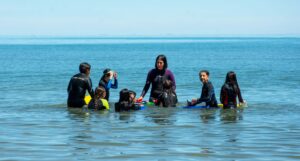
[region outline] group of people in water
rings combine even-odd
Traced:
[[[120,96],[119,101],[115,103],[115,111],[121,111],[138,110],[142,107],[140,105],[143,101],[144,97],[151,86],[149,102],[153,102],[156,106],[169,107],[175,107],[178,101],[176,93],[176,84],[174,75],[168,68],[167,59],[165,55],[158,55],[155,62],[155,68],[151,69],[148,73],[145,85],[139,98],[136,98],[136,93],[133,91],[125,88],[120,91]],[[92,98],[87,107],[96,110],[109,109],[109,92],[110,88],[117,89],[118,85],[117,73],[112,71],[111,69],[105,69],[97,87],[96,86],[95,92],[92,87],[92,82],[89,76],[90,75],[91,65],[85,62],[80,64],[79,69],[80,73],[73,76],[70,80],[68,87],[68,102],[67,100],[68,107],[82,107],[86,104],[85,100],[86,90]],[[235,73],[231,71],[226,74],[225,82],[221,89],[220,100],[223,105],[223,108],[236,108],[238,104],[237,99],[238,97],[239,103],[244,103]],[[206,106],[218,108],[218,103],[215,94],[214,88],[212,83],[209,79],[209,71],[205,70],[201,70],[199,73],[199,78],[203,85],[200,98],[187,101],[187,106],[194,106],[204,102]]]

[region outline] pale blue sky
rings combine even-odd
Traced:
[[[5,0],[0,0],[0,36],[12,35],[21,36],[175,36],[236,35],[288,35],[292,36],[296,35],[300,36],[300,0],[198,0],[98,0]]]

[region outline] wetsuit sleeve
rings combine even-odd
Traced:
[[[94,97],[94,92],[92,86],[92,82],[90,78],[88,78],[87,81],[87,88],[88,92],[93,99]]]
[[[214,93],[213,87],[212,84],[208,83],[210,84],[207,84],[205,88],[207,88],[208,92],[207,90],[207,95],[200,95],[202,96],[198,99],[197,100],[197,104],[203,102],[210,102]]]
[[[223,85],[221,89],[220,96],[220,100],[223,105],[226,99],[227,100],[226,96],[227,97],[226,89],[225,91],[225,86]]]
[[[150,73],[148,73],[145,85],[141,94],[142,97],[144,97],[149,89],[151,82],[151,71],[148,72]]]
[[[71,89],[72,83],[72,78],[71,78],[68,85],[67,92],[69,93]]]
[[[116,79],[114,79],[114,84],[111,84],[111,88],[116,89],[118,88],[118,80]]]
[[[112,80],[109,80],[107,84],[105,85],[105,89],[109,90],[111,88],[112,84]]]
[[[244,102],[239,88],[238,89],[238,98],[240,103]]]
[[[176,83],[175,78],[172,72],[170,70],[168,76],[169,74],[169,78],[172,82],[172,87],[175,92],[176,88]]]

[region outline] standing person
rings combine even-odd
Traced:
[[[106,99],[108,102],[109,100],[110,93],[109,92],[110,88],[117,89],[118,87],[117,73],[112,71],[112,70],[108,68],[103,71],[103,75],[100,80],[99,83],[99,87],[101,87],[105,88],[106,92],[105,100]],[[114,77],[114,82],[112,85],[112,80]]]
[[[106,94],[106,90],[102,87],[97,87],[95,90],[95,94],[93,99],[89,102],[88,107],[88,108],[98,110],[109,109],[109,104],[107,100],[105,98]]]
[[[200,98],[196,99],[192,99],[192,101],[191,102],[187,101],[188,106],[195,106],[195,105],[200,103],[205,102],[207,106],[212,107],[218,107],[218,104],[215,95],[214,88],[212,84],[209,80],[209,71],[205,70],[203,70],[199,72],[199,76],[201,83],[202,81],[203,87],[202,85],[202,90]]]
[[[77,74],[73,76],[70,80],[67,91],[68,91],[68,102],[67,100],[68,107],[82,107],[86,104],[84,100],[85,95],[86,91],[87,90],[89,94],[90,94],[92,98],[94,97],[94,93],[92,87],[92,82],[89,76],[90,75],[91,65],[85,62],[84,62],[80,64],[79,69],[80,73]]]
[[[223,108],[236,108],[237,106],[237,98],[238,96],[239,103],[244,103],[244,101],[242,97],[238,83],[235,72],[231,71],[229,71],[226,76],[225,82],[221,89],[220,98],[221,103],[223,104]]]
[[[148,73],[145,85],[142,92],[140,97],[138,98],[138,102],[141,102],[146,94],[151,84],[152,86],[149,101],[152,102],[158,102],[156,101],[160,98],[159,97],[163,92],[163,84],[164,80],[170,80],[172,83],[172,85],[171,85],[174,91],[175,91],[176,87],[175,79],[173,74],[168,68],[167,70],[168,65],[166,56],[164,55],[158,55],[155,62],[155,68],[150,70]]]

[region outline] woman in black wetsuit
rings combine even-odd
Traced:
[[[237,106],[237,96],[238,98],[240,103],[244,103],[237,80],[236,75],[233,71],[231,71],[227,73],[224,85],[222,86],[220,96],[220,100],[223,105],[223,108],[236,108]]]
[[[172,83],[172,87],[175,92],[176,86],[176,84],[174,76],[172,72],[168,69],[167,70],[168,65],[166,56],[164,55],[158,55],[155,62],[155,68],[150,70],[148,73],[145,85],[141,94],[137,101],[140,102],[142,101],[148,90],[151,84],[152,86],[149,101],[154,102],[156,102],[159,97],[163,92],[163,84],[164,80],[170,80]]]

